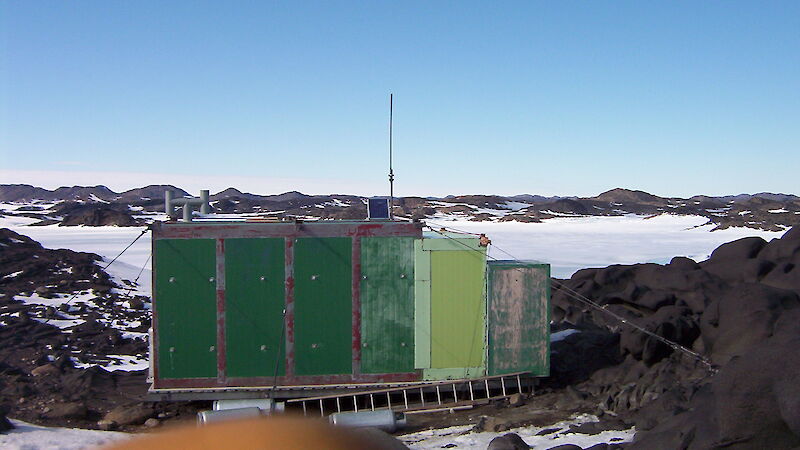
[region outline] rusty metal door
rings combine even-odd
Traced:
[[[550,269],[547,264],[492,261],[489,266],[488,320],[489,366],[489,375],[526,371],[538,376],[549,376],[550,333],[549,328]]]

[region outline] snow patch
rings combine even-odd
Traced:
[[[584,217],[579,214],[567,213],[560,212],[549,210],[542,210],[541,213],[550,215],[558,217]],[[620,212],[620,210],[613,210],[616,212]]]
[[[575,329],[568,329],[553,333],[551,334],[550,341],[551,343],[560,341],[573,334],[580,333],[580,331]]]
[[[82,319],[75,318],[63,319],[55,319],[33,318],[33,320],[60,328],[64,333],[70,333],[72,332],[71,328],[86,322]]]
[[[547,427],[523,427],[501,432],[471,432],[473,426],[469,425],[430,430],[398,436],[410,449],[427,449],[451,447],[456,448],[468,448],[485,449],[493,438],[509,433],[516,433],[529,445],[533,448],[549,448],[561,445],[572,444],[585,448],[602,443],[619,443],[630,442],[635,434],[635,429],[605,431],[595,435],[591,435],[567,432],[570,426],[590,422],[598,422],[597,417],[590,415],[579,415],[568,421],[563,421]],[[546,428],[557,428],[558,430],[540,437],[535,434]]]
[[[126,433],[105,431],[64,428],[51,428],[38,426],[17,420],[10,419],[15,428],[0,435],[0,448],[7,450],[30,450],[45,449],[76,450],[105,445],[118,441],[130,438],[132,435]]]
[[[34,292],[31,296],[17,295],[13,296],[13,298],[26,304],[57,308],[68,301],[71,303],[88,301],[97,297],[92,291],[82,291],[73,295],[59,294],[54,294],[54,298],[48,298],[42,297],[38,294]]]
[[[85,369],[94,366],[98,366],[110,371],[133,371],[144,370],[149,367],[149,361],[147,356],[121,355],[108,354],[103,356],[104,359],[109,359],[110,361],[104,361],[101,363],[96,362],[92,363],[83,363],[74,357],[70,357],[73,363],[76,368]]]
[[[111,202],[102,199],[97,196],[96,194],[92,193],[89,197],[90,200],[95,202],[107,204]]]
[[[499,205],[506,209],[508,209],[514,211],[518,211],[524,209],[525,209],[531,206],[531,204],[522,202],[508,201],[501,205]]]

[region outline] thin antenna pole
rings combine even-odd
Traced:
[[[389,214],[390,219],[393,219],[393,202],[394,198],[393,193],[393,184],[394,178],[392,162],[393,156],[393,94],[390,93],[390,110],[389,133],[389,172],[388,176],[390,185],[390,191]]]

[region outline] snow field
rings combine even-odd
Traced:
[[[742,228],[730,228],[711,232],[715,225],[705,225],[708,219],[698,216],[683,216],[663,214],[649,217],[632,215],[611,217],[559,217],[546,220],[541,223],[501,222],[475,222],[451,217],[428,221],[428,225],[438,228],[443,227],[474,233],[485,233],[492,241],[489,252],[490,257],[501,259],[514,259],[539,261],[551,264],[552,277],[565,279],[583,268],[608,266],[614,264],[657,263],[666,264],[675,256],[685,256],[699,262],[708,258],[713,250],[720,245],[743,237],[758,236],[768,240],[779,237],[784,233]]]

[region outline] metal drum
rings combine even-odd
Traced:
[[[380,429],[389,433],[394,432],[406,426],[406,418],[404,413],[400,413],[387,409],[382,410],[351,412],[340,412],[334,413],[329,416],[329,422],[335,426],[356,427],[371,427]]]
[[[262,415],[262,410],[257,407],[245,407],[243,408],[203,411],[199,412],[197,417],[198,426],[201,426],[221,421],[259,417]]]

